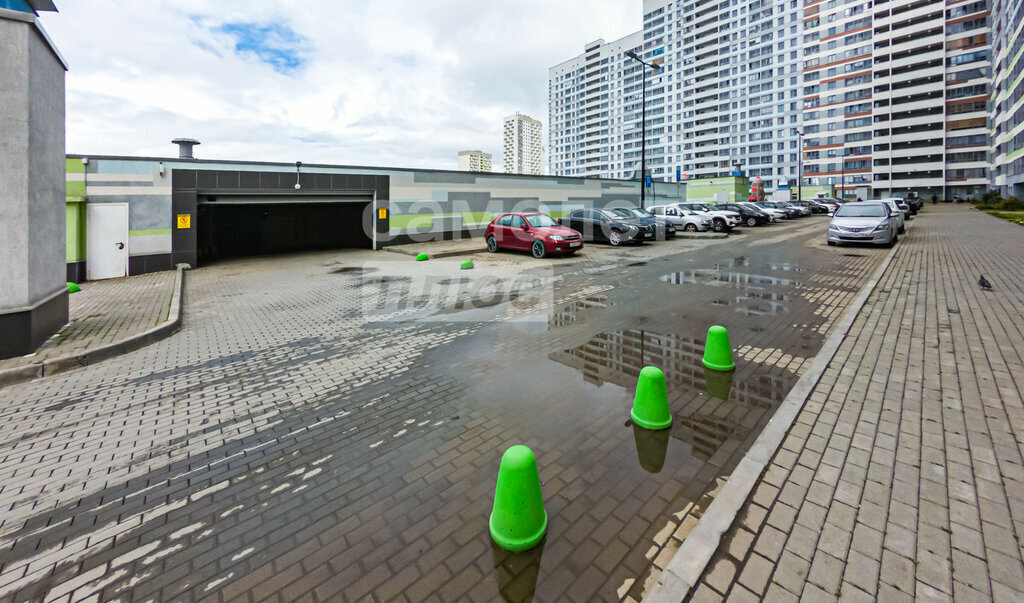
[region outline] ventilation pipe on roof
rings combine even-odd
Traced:
[[[171,141],[174,144],[178,145],[179,149],[179,158],[184,159],[194,159],[193,150],[194,146],[201,144],[198,140],[187,138],[177,138]]]

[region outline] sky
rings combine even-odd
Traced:
[[[67,61],[67,152],[75,154],[177,156],[171,138],[198,138],[197,158],[455,169],[459,150],[479,149],[492,154],[496,172],[502,168],[502,118],[517,111],[543,121],[547,146],[547,69],[582,53],[584,44],[600,38],[610,41],[641,29],[642,0],[490,0],[312,0],[307,2],[258,0],[57,0],[58,13],[42,13],[41,22]]]

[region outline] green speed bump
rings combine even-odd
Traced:
[[[664,374],[660,368],[648,366],[642,369],[639,375],[631,415],[633,422],[643,428],[656,430],[665,429],[671,425],[672,419],[668,401],[666,381]]]
[[[731,371],[735,369],[735,363],[733,359],[732,350],[728,333],[725,327],[716,325],[710,327],[708,332],[703,360],[704,366],[712,370],[725,371]]]
[[[538,470],[533,452],[527,446],[515,445],[507,449],[501,459],[495,493],[493,509],[489,521],[490,534],[495,543],[502,548],[511,551],[524,551],[536,546],[544,537],[547,526],[547,516],[543,503]]]

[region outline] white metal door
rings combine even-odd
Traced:
[[[93,280],[122,277],[127,276],[129,251],[128,246],[128,219],[129,211],[127,203],[89,203],[87,207],[87,250],[86,267],[88,280]]]

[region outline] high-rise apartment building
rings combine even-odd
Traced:
[[[585,45],[583,54],[549,69],[549,173],[560,175],[607,178],[631,178],[640,164],[640,138],[641,64],[626,56],[626,52],[643,53],[643,31],[606,43],[600,39]],[[649,126],[654,126],[656,105],[663,101],[658,99],[648,105]],[[660,78],[648,75],[649,92],[658,88]]]
[[[978,196],[989,183],[987,107],[991,81],[989,0],[919,0],[907,2],[891,0],[860,1],[814,0],[804,3],[804,166],[805,184],[835,184],[854,194],[868,198],[910,192],[943,198]]]
[[[512,116],[506,117],[504,121],[504,169],[506,173],[513,173],[539,175],[543,173],[542,123],[539,121],[517,113]]]
[[[468,150],[458,152],[458,171],[485,172],[492,172],[492,155],[478,150]]]
[[[714,4],[689,0],[643,0],[643,30],[610,44],[596,43],[586,46],[584,54],[549,70],[551,171],[558,174],[632,178],[640,164],[641,68],[623,53],[632,49],[646,61],[663,69],[647,73],[647,167],[655,180],[675,181],[688,177],[726,176],[736,169],[765,180],[769,190],[781,183],[793,183],[797,175],[797,130],[800,118],[801,20],[798,0],[782,2],[728,0]]]
[[[677,166],[688,176],[705,178],[727,175],[737,167],[750,176],[760,176],[770,191],[783,184],[795,184],[798,171],[798,131],[801,116],[802,24],[800,3],[796,0],[775,1],[763,0],[710,3],[697,1],[645,0],[645,39],[657,47],[664,43],[668,84],[666,88],[667,119],[666,164]]]
[[[1022,0],[770,0],[703,2],[696,0],[643,0],[643,31],[609,44],[600,41],[586,46],[583,54],[549,70],[551,172],[556,174],[631,178],[639,166],[640,66],[623,55],[629,49],[664,69],[647,75],[647,165],[656,180],[724,176],[737,169],[765,180],[769,191],[785,184],[794,187],[802,166],[803,184],[840,186],[851,196],[873,197],[911,192],[948,198],[979,196],[991,182],[1004,188],[1020,184],[1024,170],[1021,89]]]
[[[992,136],[992,185],[997,188],[1003,196],[1013,196],[1024,200],[1024,76],[1024,3],[1020,0],[994,0],[992,10],[992,34],[993,80],[990,124]]]

